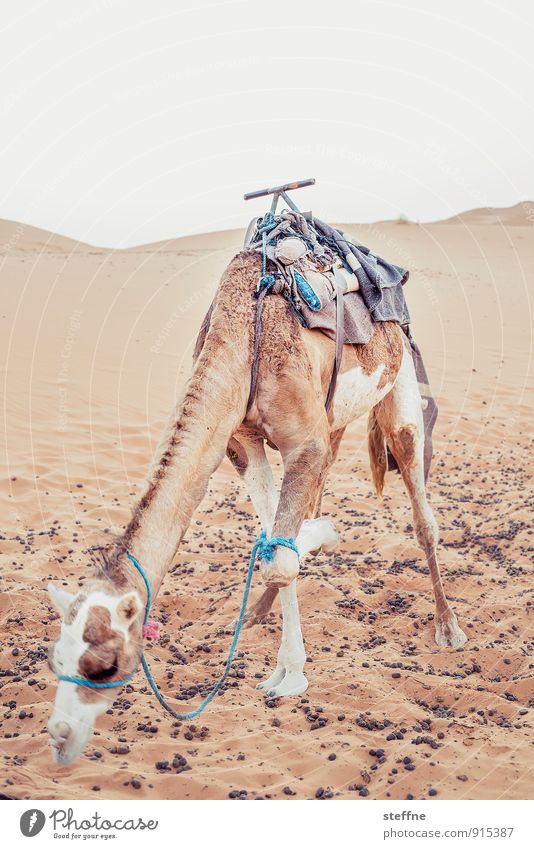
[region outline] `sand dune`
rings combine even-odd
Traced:
[[[485,207],[469,210],[457,215],[439,222],[443,224],[463,224],[471,226],[486,225],[500,225],[504,227],[532,226],[534,222],[534,202],[530,201],[523,201],[510,207],[504,208]]]
[[[4,219],[0,219],[0,256],[20,251],[35,252],[64,252],[69,253],[77,251],[91,250],[91,246],[67,237],[23,223]]]
[[[372,494],[365,444],[365,421],[351,427],[327,486],[324,508],[342,532],[341,551],[303,563],[300,594],[310,690],[299,699],[265,703],[253,687],[274,665],[280,637],[278,607],[269,624],[244,633],[235,674],[225,692],[194,724],[178,724],[162,713],[140,675],[117,698],[83,757],[67,769],[53,765],[44,728],[56,686],[44,656],[60,625],[44,590],[50,578],[74,589],[88,572],[88,549],[121,531],[140,492],[158,438],[188,370],[198,327],[225,265],[242,242],[240,230],[189,237],[123,251],[103,251],[9,221],[0,225],[5,458],[0,493],[2,512],[1,678],[2,793],[19,798],[188,798],[382,798],[456,798],[526,798],[531,792],[534,667],[532,631],[532,332],[531,301],[534,248],[531,229],[516,225],[525,211],[522,204],[509,210],[476,210],[458,217],[462,226],[378,224],[345,226],[379,253],[411,269],[407,291],[415,335],[424,352],[440,409],[430,492],[442,534],[440,554],[447,593],[470,640],[463,651],[438,650],[433,642],[431,583],[411,531],[411,514],[399,478],[389,474],[383,503]],[[154,673],[172,696],[217,676],[230,640],[225,628],[235,615],[248,556],[258,526],[245,493],[225,461],[215,476],[154,606],[166,637],[148,652]]]

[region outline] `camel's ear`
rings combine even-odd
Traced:
[[[53,603],[56,608],[61,615],[65,615],[75,596],[63,590],[58,588],[51,582],[48,583],[48,592]]]
[[[138,594],[135,592],[130,592],[121,598],[117,605],[117,615],[120,621],[125,625],[129,625],[135,621],[143,609]]]

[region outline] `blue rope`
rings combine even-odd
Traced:
[[[127,551],[127,556],[132,563],[135,567],[142,577],[145,584],[147,595],[147,600],[145,610],[145,614],[144,618],[143,625],[146,625],[149,615],[150,610],[152,606],[152,595],[150,585],[146,574],[141,566],[135,557]]]
[[[219,690],[229,674],[244,620],[256,558],[258,554],[264,562],[269,563],[273,560],[276,547],[283,546],[292,550],[299,556],[298,548],[293,538],[279,536],[268,539],[263,530],[253,546],[248,567],[242,601],[239,615],[223,673],[210,692],[196,709],[184,714],[176,712],[166,701],[160,692],[143,652],[141,656],[141,662],[148,682],[155,696],[164,709],[177,719],[182,720],[192,719],[200,714],[211,701]],[[94,682],[87,679],[62,675],[58,676],[59,680],[68,682],[94,689],[104,689],[122,686],[130,681],[135,674],[135,670],[128,677],[118,681],[106,682]],[[134,556],[127,552],[128,557],[142,577],[147,591],[147,602],[145,611],[144,624],[147,622],[152,600],[151,591],[147,576],[142,567]]]
[[[58,680],[96,689],[108,689],[125,685],[131,681],[136,673],[135,669],[130,675],[120,680],[107,682],[93,682],[79,677],[62,675],[58,676]],[[147,600],[143,625],[146,625],[152,603],[152,597],[150,585],[146,574],[139,563],[134,556],[127,552],[128,557],[141,575],[144,581],[147,593]]]
[[[267,238],[268,234],[276,225],[276,220],[274,216],[271,212],[267,212],[263,218],[262,222],[259,226],[258,229],[262,237],[262,275],[257,287],[257,295],[265,289],[270,290],[275,282],[275,276],[272,274],[267,274]]]
[[[74,676],[60,675],[58,676],[58,680],[67,682],[82,686],[88,687],[92,689],[109,689],[122,686],[130,682],[136,673],[135,669],[130,675],[125,678],[116,681],[102,682],[96,682],[86,679]]]

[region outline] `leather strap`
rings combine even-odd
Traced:
[[[251,380],[249,393],[246,410],[246,413],[248,413],[253,404],[256,393],[259,361],[259,352],[263,323],[262,319],[264,299],[268,293],[268,289],[263,289],[258,295],[256,304],[256,308],[254,332],[253,355],[251,373]]]
[[[329,410],[332,402],[336,387],[338,375],[342,360],[344,339],[344,301],[343,297],[346,286],[346,282],[344,277],[340,272],[338,268],[334,265],[333,270],[336,286],[336,337],[335,341],[336,345],[335,358],[331,377],[328,389],[325,405],[327,411]]]

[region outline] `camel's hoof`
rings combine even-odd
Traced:
[[[321,552],[327,555],[334,553],[339,547],[340,539],[339,535],[334,525],[330,519],[325,517],[319,517],[319,518],[303,521],[297,540],[300,549],[309,552],[313,557]]]
[[[435,638],[437,645],[442,648],[450,646],[456,649],[461,648],[467,641],[467,635],[460,629],[456,616],[452,613],[445,616],[436,622]]]
[[[277,669],[273,675],[266,681],[258,685],[257,688],[265,693],[267,698],[276,698],[294,696],[300,695],[306,691],[308,687],[308,682],[306,677],[302,672],[294,671],[286,671],[283,669]]]
[[[265,681],[261,682],[257,684],[256,689],[257,689],[265,693],[267,693],[281,683],[285,675],[285,667],[277,667],[273,674]]]
[[[325,527],[325,537],[322,543],[321,548],[322,552],[327,555],[333,554],[334,552],[338,550],[340,543],[340,537],[334,525],[330,520],[326,520]]]

